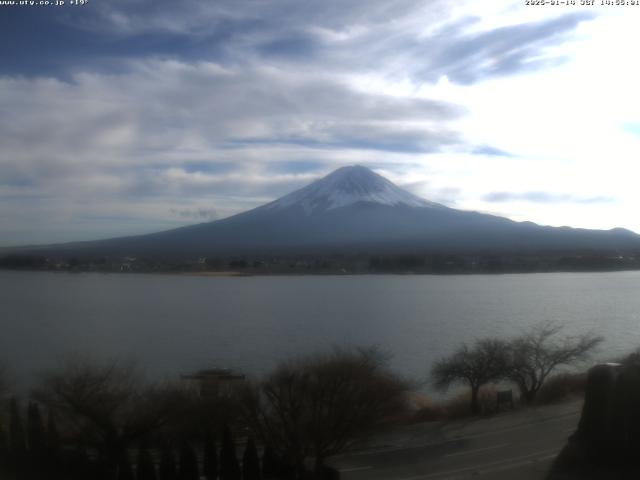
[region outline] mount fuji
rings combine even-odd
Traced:
[[[369,253],[438,252],[529,252],[575,250],[619,251],[640,248],[640,236],[626,229],[594,230],[542,226],[529,222],[516,222],[502,217],[455,209],[420,198],[398,187],[388,180],[362,165],[341,168],[301,189],[255,209],[224,219],[152,234],[97,241],[38,247],[41,252],[80,255],[135,255],[194,256],[199,255]]]

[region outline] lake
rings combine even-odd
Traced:
[[[608,360],[640,346],[640,272],[430,276],[423,275],[212,277],[170,275],[21,272],[0,271],[0,301],[2,329],[0,355],[25,386],[36,372],[52,367],[72,351],[99,357],[124,356],[136,358],[151,376],[170,375],[213,366],[224,366],[259,375],[289,356],[326,349],[332,346],[377,345],[394,354],[390,365],[397,371],[419,380],[426,379],[431,363],[465,341],[484,336],[505,336],[518,334],[534,324],[551,320],[565,323],[567,333],[576,334],[591,330],[607,338],[596,358]]]

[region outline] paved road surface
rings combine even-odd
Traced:
[[[543,479],[552,461],[565,444],[568,436],[575,431],[579,417],[581,402],[572,403],[498,415],[492,418],[469,421],[461,421],[442,424],[423,424],[405,428],[379,438],[364,450],[334,458],[331,463],[341,471],[341,479],[349,480],[435,480],[472,478],[534,480]]]

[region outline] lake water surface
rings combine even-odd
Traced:
[[[213,277],[166,275],[21,272],[0,271],[0,356],[24,383],[36,372],[52,366],[70,352],[89,353],[95,356],[135,356],[151,375],[173,374],[210,366],[226,366],[257,375],[289,356],[325,349],[335,345],[379,345],[394,355],[391,364],[395,370],[417,379],[425,379],[433,361],[465,341],[484,336],[517,334],[536,323],[550,320],[564,322],[568,333],[595,332],[607,338],[597,357],[605,360],[640,346],[640,272],[438,276],[424,275]]]

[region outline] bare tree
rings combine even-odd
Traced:
[[[514,382],[520,391],[522,399],[529,404],[535,401],[536,395],[551,373],[560,366],[571,365],[586,360],[604,339],[591,333],[575,336],[559,336],[564,326],[553,323],[546,323],[535,327],[529,332],[512,340],[509,346],[509,360],[507,370],[507,378]]]
[[[404,395],[408,388],[407,384],[386,367],[385,360],[374,349],[362,350],[335,350],[329,354],[313,356],[282,364],[261,383],[248,384],[242,391],[241,396],[245,419],[266,444],[276,446],[301,478],[307,460],[314,460],[316,469],[322,468],[325,457],[337,454],[353,443],[363,433],[377,426],[391,415],[399,413],[406,405]]]
[[[98,363],[85,359],[76,359],[66,363],[62,368],[44,375],[40,385],[33,391],[33,397],[56,412],[62,426],[85,446],[91,446],[97,450],[108,467],[112,468],[120,462],[129,446],[140,438],[159,428],[180,411],[182,402],[181,391],[169,385],[146,384],[139,376],[134,364],[115,361]]]
[[[472,414],[480,413],[479,398],[480,387],[490,382],[496,381],[504,377],[506,370],[507,354],[507,343],[498,339],[488,338],[478,340],[470,347],[464,344],[450,356],[440,360],[432,367],[431,376],[436,388],[444,392],[454,383],[465,383],[471,388],[471,400],[470,407]]]

